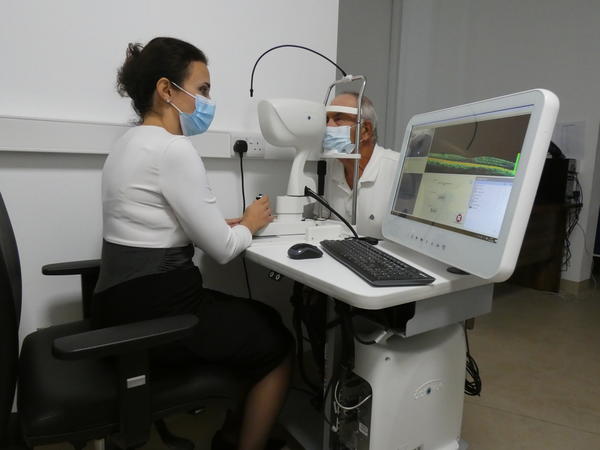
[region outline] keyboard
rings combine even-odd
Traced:
[[[432,283],[435,278],[392,256],[364,241],[355,239],[345,239],[343,240],[324,240],[320,242],[323,249],[335,259],[349,268],[371,285],[377,287],[404,286],[424,285]]]

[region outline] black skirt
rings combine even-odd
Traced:
[[[183,364],[191,358],[204,362],[226,366],[241,376],[255,382],[261,379],[279,365],[293,349],[293,337],[283,324],[279,315],[274,309],[260,302],[232,296],[202,287],[202,276],[196,267],[189,269],[179,269],[137,278],[120,284],[95,294],[92,303],[92,325],[97,328],[187,313],[195,314],[200,321],[191,337],[177,344],[164,347],[153,353],[153,360],[170,364]]]

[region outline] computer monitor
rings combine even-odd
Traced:
[[[384,219],[382,232],[385,238],[420,252],[464,271],[492,281],[503,281],[512,274],[517,260],[546,156],[559,107],[558,98],[550,91],[537,89],[413,116],[408,124],[402,145],[396,180],[390,196],[388,214]]]

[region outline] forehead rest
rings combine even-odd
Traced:
[[[326,113],[333,112],[337,112],[350,114],[357,115],[358,111],[356,107],[351,107],[334,105],[330,105],[325,108]]]

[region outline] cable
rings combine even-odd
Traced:
[[[338,395],[339,379],[336,383],[334,390],[334,400],[336,404],[340,409],[348,411],[353,410],[359,407],[367,401],[372,397],[372,394],[370,394],[358,403],[356,405],[350,406],[345,406],[341,404],[338,398]]]
[[[305,185],[304,191],[304,195],[314,198],[316,200],[324,206],[343,222],[352,232],[356,239],[360,239],[357,233],[354,229],[348,222],[347,220],[342,217],[339,213],[328,204],[328,202],[311,189]]]
[[[329,380],[323,395],[323,399],[326,400],[327,397],[333,381],[333,376],[331,376]]]
[[[584,203],[583,194],[583,190],[579,180],[577,172],[576,171],[574,175],[577,188],[580,194],[580,203],[582,204]]]
[[[302,319],[304,315],[305,303],[304,305],[303,286],[301,283],[295,282],[293,288],[291,302],[293,307],[292,322],[293,329],[296,335],[296,357],[300,374],[306,385],[311,391],[313,398],[313,404],[322,405],[324,401],[322,395],[322,388],[316,383],[311,380],[307,373],[304,361],[304,342],[306,338],[311,344],[311,349],[313,345],[311,340],[304,337],[302,326]],[[310,336],[309,324],[305,323],[306,326]],[[317,407],[320,411],[321,406]]]
[[[466,327],[463,324],[464,335],[465,333],[466,349],[466,368],[467,376],[465,380],[465,386],[464,390],[467,395],[474,396],[479,396],[482,389],[482,385],[481,378],[479,373],[479,369],[475,360],[470,353],[467,331]]]
[[[478,121],[476,121],[475,124],[475,126],[472,137],[470,141],[465,150],[466,153],[471,147],[473,143],[477,133],[478,127]]]
[[[246,208],[245,191],[244,174],[243,161],[243,153],[239,153],[240,157],[240,164],[241,182],[242,202],[242,213],[244,212]]]
[[[254,75],[258,62],[268,53],[274,50],[285,47],[289,47],[303,49],[309,51],[318,55],[325,59],[335,66],[345,77],[347,74],[344,70],[333,61],[331,59],[316,51],[304,46],[293,44],[282,44],[269,49],[259,56],[254,65],[252,70],[250,84],[250,97],[253,97],[253,83]]]
[[[325,178],[327,171],[327,162],[323,160],[319,160],[317,163],[317,167],[318,185],[317,191],[318,195],[323,196],[325,191]]]
[[[243,160],[244,153],[248,152],[247,151],[247,142],[243,140],[237,140],[234,144],[233,148],[234,152],[239,154],[240,162],[241,187],[242,197],[242,216],[246,208],[245,189],[244,173]],[[248,299],[252,301],[252,294],[249,279],[245,255],[245,252],[242,256],[242,261],[246,284],[248,295]]]
[[[571,242],[570,238],[574,230],[577,226],[581,227],[579,224],[579,218],[584,204],[583,195],[583,190],[578,178],[576,171],[573,175],[576,184],[576,188],[573,194],[573,200],[576,202],[573,209],[570,210],[568,214],[567,227],[564,244],[564,259],[562,263],[562,270],[564,271],[568,270],[572,256],[571,247]],[[585,246],[585,232],[584,234],[584,248]],[[579,193],[576,196],[575,193]]]
[[[311,189],[306,186],[305,187],[304,195],[314,198],[316,200],[342,221],[353,233],[355,239],[361,240],[367,242],[372,245],[376,245],[381,240],[375,237],[367,236],[359,236],[352,226],[334,209],[330,206],[328,202],[316,193]]]
[[[296,349],[296,356],[301,377],[312,391],[313,395],[320,395],[320,388],[311,380],[306,371],[303,358],[304,358],[304,347],[303,343],[304,339],[302,328],[301,314],[299,310],[302,306],[302,296],[301,292],[302,286],[300,283],[296,283],[294,287],[294,298],[299,301],[294,303],[294,310],[292,319],[294,330],[297,336]]]
[[[248,294],[248,298],[249,300],[253,300],[252,295],[251,288],[250,286],[248,272],[246,262],[245,253],[242,257],[242,260],[245,277],[247,290]]]
[[[577,229],[578,227],[581,231],[584,239],[583,243],[583,247],[585,251],[588,255],[593,257],[594,255],[593,251],[590,251],[587,246],[586,242],[587,240],[587,236],[585,231],[583,227],[578,223],[577,224]]]
[[[331,426],[331,422],[327,419],[325,412],[325,405],[333,380],[333,376],[331,376],[328,382],[322,398],[323,398],[322,404],[320,410],[324,411],[323,412],[323,418],[327,424],[327,425]]]

